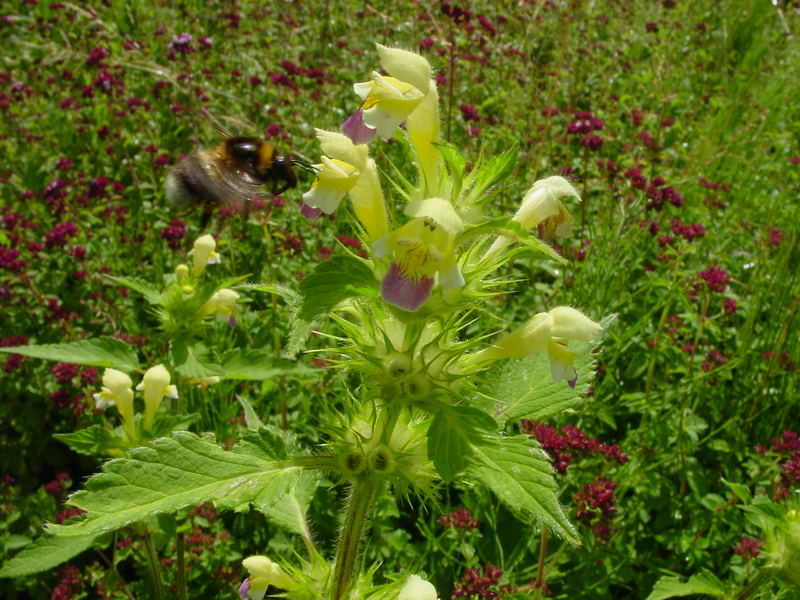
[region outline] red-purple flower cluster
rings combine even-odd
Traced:
[[[2,370],[7,373],[10,373],[20,368],[24,357],[19,354],[12,354],[6,358],[2,366]],[[0,338],[0,347],[12,347],[25,345],[28,343],[28,339],[23,336],[14,336],[6,338]]]
[[[718,368],[728,363],[730,359],[726,357],[717,349],[711,349],[706,356],[706,360],[701,363],[701,368],[705,373]]]
[[[563,474],[576,456],[600,455],[607,459],[623,464],[629,460],[628,456],[615,444],[609,444],[589,437],[571,424],[565,425],[561,431],[551,426],[524,419],[521,422],[523,432],[536,438],[543,448],[550,456],[554,469],[558,472]]]
[[[50,600],[70,600],[78,596],[84,592],[84,578],[77,567],[67,565],[58,568],[57,575],[59,578],[58,583],[51,593]]]
[[[180,248],[181,240],[185,237],[186,233],[185,225],[180,219],[174,219],[170,221],[169,225],[162,230],[161,235],[167,242],[168,246],[172,249],[176,249]]]
[[[730,279],[730,278],[726,270],[716,266],[712,266],[698,273],[698,276],[705,281],[708,287],[712,290],[719,292],[724,292],[726,286]]]
[[[503,575],[503,571],[491,564],[487,564],[483,569],[483,574],[479,568],[466,568],[460,582],[456,583],[454,591],[451,598],[482,598],[492,600],[500,597],[512,591],[513,591],[510,585],[498,583]]]
[[[437,522],[445,528],[466,529],[475,529],[480,524],[476,519],[472,518],[468,510],[462,507],[450,513],[442,515],[437,518]]]
[[[666,201],[677,207],[683,206],[683,197],[671,186],[667,186],[664,178],[657,176],[653,177],[650,181],[644,176],[639,168],[635,167],[631,167],[623,173],[633,188],[643,190],[649,201],[647,208],[654,210],[662,210]]]
[[[594,534],[597,538],[607,541],[611,535],[611,522],[617,513],[615,493],[617,484],[606,478],[601,476],[591,483],[584,485],[575,497],[576,513],[575,518],[586,525],[591,526]]]
[[[763,540],[748,537],[744,535],[741,539],[739,544],[732,547],[732,551],[736,554],[740,556],[745,560],[749,560],[758,556],[764,543]]]

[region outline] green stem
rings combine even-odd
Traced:
[[[543,590],[545,578],[544,570],[548,548],[548,529],[544,526],[541,532],[539,558],[536,581],[537,593],[537,598],[543,597]]]
[[[185,553],[185,536],[183,532],[178,532],[176,540],[177,568],[177,591],[179,600],[187,600],[186,589],[186,576]]]
[[[363,531],[367,521],[369,508],[377,487],[377,481],[368,473],[364,478],[357,480],[353,485],[350,491],[345,519],[340,533],[336,556],[331,592],[331,600],[342,600],[347,594],[351,586],[356,560]]]
[[[155,547],[149,530],[145,530],[143,538],[144,541],[148,568],[152,580],[153,592],[153,597],[157,600],[165,600],[163,584],[160,574],[160,565]]]
[[[734,600],[746,600],[753,596],[766,584],[773,579],[774,573],[768,569],[762,569],[758,574],[735,595]]]

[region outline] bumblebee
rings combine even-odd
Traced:
[[[200,228],[205,229],[215,206],[239,206],[260,191],[261,186],[272,183],[271,194],[278,195],[296,186],[298,182],[294,165],[305,166],[291,158],[277,154],[275,147],[266,141],[252,137],[231,137],[227,138],[214,149],[195,152],[181,159],[172,169],[165,179],[166,198],[172,207],[178,209],[190,209],[200,206],[202,213]]]

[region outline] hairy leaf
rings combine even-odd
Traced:
[[[172,344],[170,350],[172,357],[172,361],[175,366],[176,371],[184,377],[195,378],[210,377],[214,376],[223,377],[225,374],[222,367],[214,363],[210,357],[208,348],[202,344],[187,344],[185,339],[175,339]]]
[[[483,436],[496,430],[498,426],[491,417],[479,409],[463,406],[444,406],[435,414],[428,431],[428,453],[441,477],[446,481],[451,481],[468,466],[467,460],[472,451],[474,445],[480,443]]]
[[[663,600],[669,598],[687,596],[697,594],[711,595],[717,597],[723,597],[727,594],[723,583],[714,574],[703,568],[701,572],[690,577],[688,581],[682,582],[679,577],[669,576],[665,576],[659,579],[656,583],[651,593],[646,600]]]
[[[118,277],[107,275],[105,277],[111,280],[137,292],[142,295],[149,304],[154,305],[161,305],[164,300],[163,294],[146,281],[132,277]]]
[[[276,358],[268,351],[259,350],[236,349],[226,353],[221,358],[222,367],[225,379],[248,380],[260,380],[273,379],[282,375],[300,374],[313,372],[306,366],[289,360]]]
[[[251,441],[230,451],[224,451],[214,443],[188,432],[176,432],[171,437],[154,440],[148,446],[131,450],[126,458],[112,460],[104,464],[101,472],[91,477],[83,490],[71,496],[69,503],[88,512],[84,521],[69,525],[50,525],[49,530],[57,535],[74,536],[87,535],[112,530],[155,515],[210,501],[220,508],[243,510],[253,503],[260,511],[270,507],[284,498],[300,474],[299,468],[280,464],[265,450],[270,444]]]
[[[299,318],[306,321],[310,321],[334,308],[339,302],[351,296],[377,293],[377,281],[371,269],[363,260],[347,255],[340,255],[324,261],[318,265],[315,271],[302,280],[299,287],[303,297],[299,312]]]
[[[32,345],[12,347],[0,347],[0,352],[15,353],[31,357],[63,362],[101,367],[114,368],[125,372],[133,371],[139,368],[139,362],[134,348],[121,340],[109,337],[100,337],[61,344]]]
[[[50,570],[83,552],[94,545],[105,546],[108,540],[101,542],[101,535],[89,535],[66,538],[43,534],[13,557],[5,561],[0,572],[0,577],[18,577]]]
[[[535,441],[523,435],[490,438],[484,438],[484,445],[473,447],[473,453],[468,459],[467,475],[487,486],[496,496],[522,519],[527,520],[533,518],[552,529],[555,533],[574,544],[579,544],[578,534],[559,504],[557,496],[558,489],[549,460]]]

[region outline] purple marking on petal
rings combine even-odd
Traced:
[[[314,220],[320,217],[322,213],[322,209],[312,207],[306,203],[302,203],[300,210],[302,216],[308,220]]]
[[[235,328],[237,324],[236,318],[233,316],[231,316],[228,321],[229,326],[233,328]]]
[[[372,140],[376,134],[376,129],[372,128],[365,124],[363,117],[363,111],[359,109],[341,125],[340,130],[345,135],[356,145],[365,144]]]
[[[577,378],[570,380],[567,381],[567,382],[570,389],[575,389]]]
[[[417,280],[406,278],[397,262],[392,262],[389,271],[381,282],[381,295],[384,300],[404,310],[414,312],[429,298],[434,282],[433,278],[423,277]]]
[[[249,577],[244,580],[239,589],[239,594],[242,600],[249,600],[249,594],[250,582]]]

